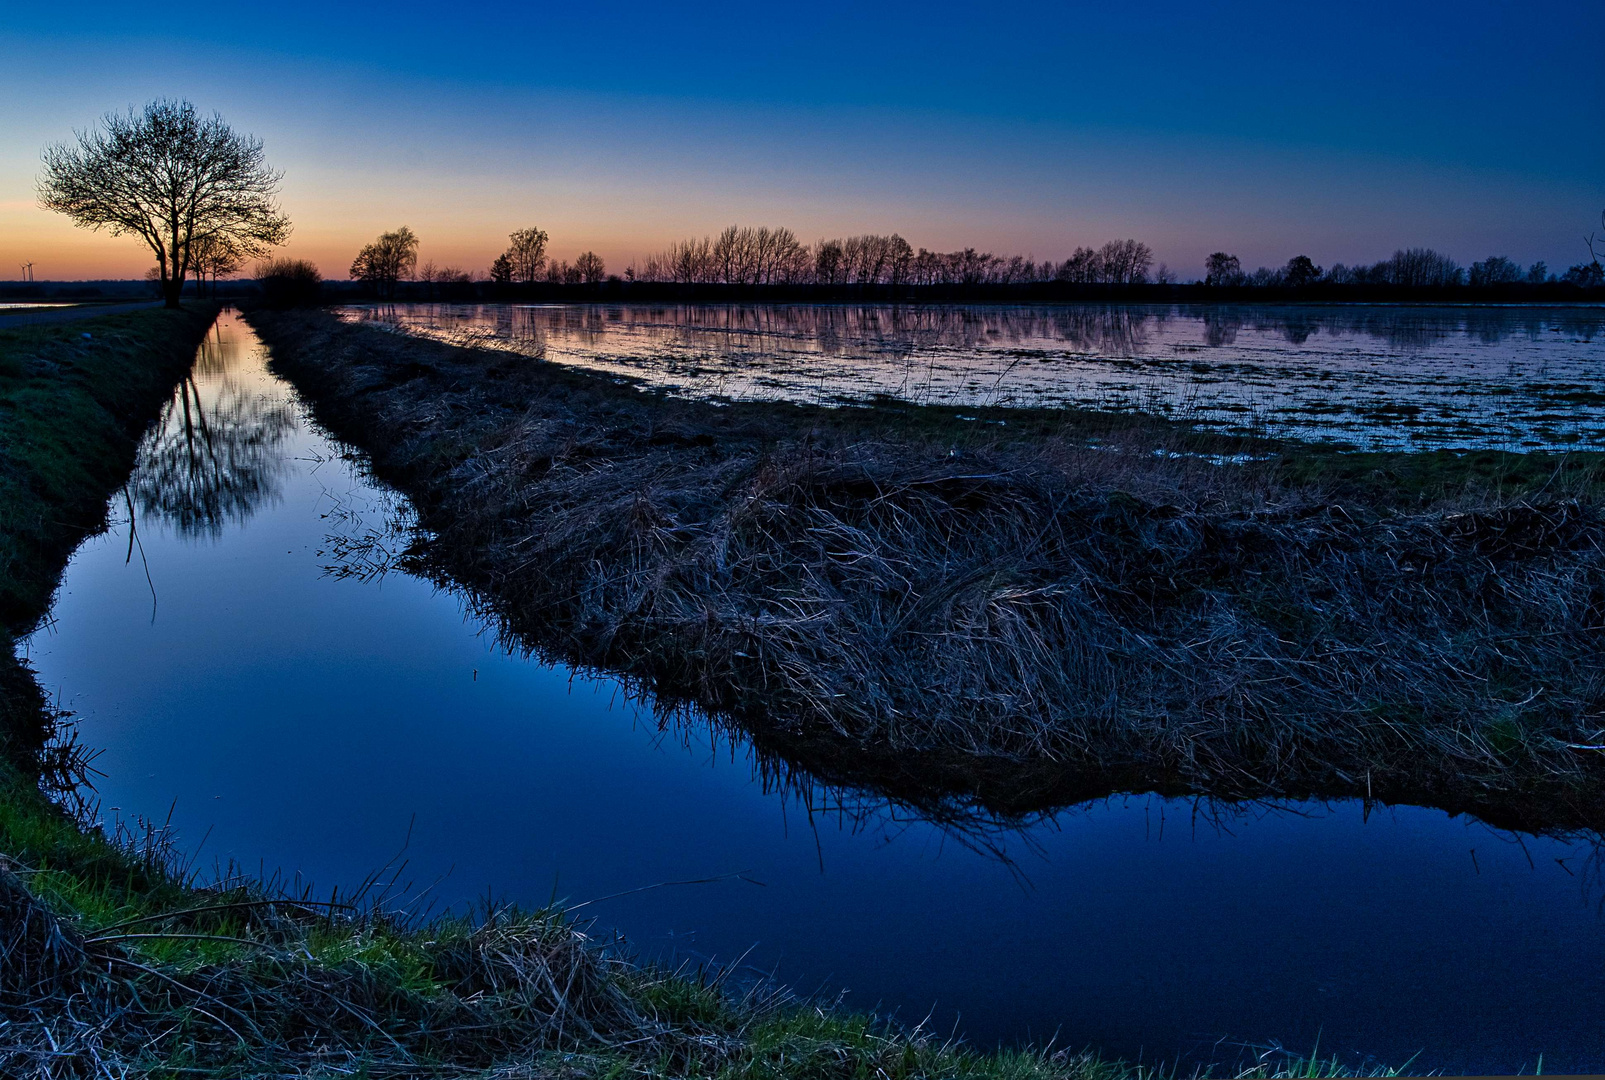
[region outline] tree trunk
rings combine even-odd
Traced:
[[[183,286],[183,278],[169,277],[163,284],[165,307],[169,309],[176,309],[180,307],[179,301]]]

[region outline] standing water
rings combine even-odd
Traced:
[[[81,740],[102,750],[98,791],[105,817],[169,819],[197,859],[346,888],[398,858],[422,903],[463,907],[490,896],[535,905],[566,897],[650,957],[741,962],[804,991],[848,989],[847,1004],[959,1031],[979,1045],[1035,1040],[1147,1060],[1236,1058],[1228,1040],[1402,1065],[1476,1072],[1605,1070],[1598,1006],[1605,997],[1605,939],[1593,846],[1504,833],[1435,810],[1336,803],[1226,810],[1139,794],[1080,807],[977,843],[860,792],[802,798],[765,783],[747,747],[721,745],[695,726],[667,732],[615,682],[501,651],[459,597],[399,571],[367,580],[325,572],[344,541],[383,527],[402,507],[308,419],[290,387],[266,370],[266,350],[239,318],[224,314],[114,504],[115,527],[81,546],[66,572],[50,624],[28,642],[43,685],[79,716]]]
[[[439,340],[505,350],[632,381],[673,394],[715,400],[787,400],[841,406],[887,397],[961,408],[1023,406],[1142,410],[1216,430],[1335,442],[1367,449],[1605,449],[1605,307],[1350,305],[1144,305],[1074,304],[1023,306],[776,305],[615,305],[404,304],[342,308],[344,318]]]

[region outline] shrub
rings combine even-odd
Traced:
[[[281,258],[262,263],[257,269],[256,278],[262,289],[264,300],[269,307],[286,308],[317,305],[321,299],[321,274],[315,265],[308,260]]]

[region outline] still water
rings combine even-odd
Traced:
[[[343,317],[446,341],[498,348],[634,380],[676,394],[720,400],[786,400],[828,404],[861,403],[882,395],[949,406],[1076,406],[1159,413],[1217,430],[1334,441],[1365,448],[1605,448],[1605,307],[1243,306],[1100,305],[903,307],[888,305],[406,305],[346,307]]]
[[[398,572],[367,581],[327,574],[343,539],[382,529],[402,508],[305,417],[290,388],[265,370],[265,351],[242,321],[225,313],[113,506],[116,526],[74,555],[49,624],[28,643],[43,684],[81,717],[80,737],[97,748],[103,816],[170,820],[201,867],[230,864],[344,888],[399,858],[418,903],[461,907],[482,899],[598,901],[583,911],[649,956],[741,963],[805,991],[847,989],[849,1005],[880,1009],[988,1044],[1033,1039],[1149,1060],[1235,1060],[1242,1042],[1390,1062],[1476,1073],[1530,1069],[1605,1071],[1605,937],[1598,860],[1591,845],[1507,834],[1427,808],[1303,805],[1223,811],[1138,794],[1082,807],[988,838],[1004,855],[861,793],[777,792],[763,782],[746,747],[710,744],[705,728],[663,729],[612,680],[523,659],[499,649],[456,596]]]

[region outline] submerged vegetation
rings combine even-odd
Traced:
[[[419,566],[468,585],[520,636],[568,660],[628,671],[664,700],[693,702],[726,717],[823,779],[862,784],[935,809],[958,801],[1013,815],[1126,789],[1208,793],[1227,798],[1319,794],[1429,803],[1528,828],[1598,827],[1605,820],[1600,721],[1605,679],[1596,666],[1605,603],[1598,459],[1591,456],[1379,455],[1367,462],[1295,444],[1245,443],[1143,418],[1010,409],[1007,428],[971,423],[944,409],[839,410],[675,401],[504,353],[451,347],[349,326],[326,314],[258,315],[252,320],[329,429],[369,452],[380,476],[410,495],[430,536],[413,555]],[[1245,465],[1222,469],[1210,455],[1247,452]]]

